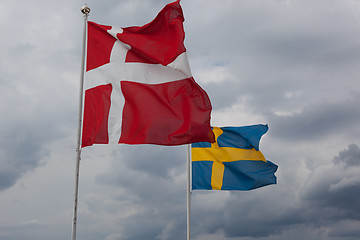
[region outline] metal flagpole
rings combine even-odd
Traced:
[[[79,111],[78,133],[77,142],[77,146],[76,150],[77,154],[76,163],[75,184],[74,203],[73,221],[72,234],[72,240],[76,240],[77,213],[78,194],[79,178],[79,174],[81,155],[81,131],[82,121],[83,99],[83,88],[84,80],[85,66],[86,44],[87,21],[89,13],[90,13],[90,8],[85,4],[81,9],[81,11],[84,15],[84,24],[83,37],[82,56],[81,71],[80,84],[80,88]]]
[[[188,144],[187,155],[187,240],[190,240],[190,218],[191,200],[191,158],[190,156],[191,146],[192,145]]]

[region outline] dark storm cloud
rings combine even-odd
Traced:
[[[345,221],[337,224],[334,228],[330,230],[328,236],[337,239],[356,239],[356,236],[360,236],[360,230],[359,225],[360,227],[360,221]]]
[[[37,90],[28,90],[24,85],[27,79],[20,79],[18,73],[16,74],[9,74],[9,79],[6,79],[7,91],[2,97],[6,97],[1,102],[0,107],[2,114],[0,121],[3,127],[0,130],[0,164],[1,168],[0,173],[0,191],[13,186],[20,177],[27,172],[34,169],[43,163],[46,157],[49,152],[47,148],[52,141],[64,137],[67,133],[69,124],[73,118],[68,116],[68,112],[63,104],[68,101],[64,101],[59,96],[60,92],[53,90],[53,98],[49,98],[45,92],[38,94]],[[8,83],[10,78],[16,78],[20,80],[14,82]],[[36,81],[33,81],[33,85],[37,85]],[[58,123],[59,119],[63,122]],[[43,85],[39,83],[38,87]]]
[[[131,171],[137,172],[141,175],[159,178],[166,180],[172,177],[171,172],[172,170],[176,171],[180,168],[182,169],[186,161],[186,157],[187,155],[185,147],[168,147],[148,145],[121,145],[121,149],[118,151],[114,151],[115,157],[123,160],[119,162],[115,160],[113,162],[115,168],[125,168]],[[117,177],[122,177],[114,171],[113,174]],[[99,178],[105,180],[107,176],[103,176]],[[128,181],[133,181],[130,177]],[[117,184],[114,181],[113,184]]]
[[[106,4],[98,1],[91,0],[87,2],[87,3],[91,10],[89,17],[89,21],[94,21],[101,24],[108,25],[123,27],[136,26],[141,26],[146,24],[154,19],[157,14],[165,5],[171,1],[160,0],[162,1],[150,0],[145,2],[140,0],[126,1],[109,0]]]
[[[0,121],[5,127],[0,129],[0,167],[0,191],[15,185],[13,184],[26,173],[45,163],[49,153],[49,145],[52,141],[60,139],[69,134],[69,128],[72,118],[67,116],[67,111],[63,109],[62,102],[54,102],[48,101],[48,105],[44,108],[40,102],[45,101],[41,99],[34,99],[31,97],[25,97],[21,100],[14,99],[10,97],[8,100],[20,105],[12,110],[12,104],[5,108],[7,113]],[[61,124],[56,122],[61,119]]]
[[[118,220],[120,225],[124,226],[122,233],[123,238],[128,240],[143,239],[168,239],[169,234],[175,239],[181,239],[185,237],[186,221],[186,182],[185,178],[186,166],[186,147],[167,147],[144,145],[129,146],[125,145],[121,145],[119,151],[114,152],[110,171],[97,177],[97,182],[102,185],[107,186],[113,186],[125,190],[127,194],[120,197],[113,197],[112,201],[119,202],[124,201],[123,197],[127,199],[131,199],[131,206],[140,211],[128,217],[125,221],[120,218]],[[141,226],[141,231],[136,230]]]
[[[0,107],[2,114],[0,121],[2,128],[0,128],[0,180],[0,190],[3,190],[13,186],[18,178],[28,171],[38,166],[41,158],[44,154],[42,147],[43,142],[46,137],[42,134],[44,133],[41,124],[36,123],[39,119],[35,117],[35,119],[28,110],[33,107],[30,105],[31,99],[24,96],[20,89],[18,81],[17,83],[11,80],[16,77],[8,70],[1,78],[4,87],[0,91],[2,97],[4,97],[0,104]]]
[[[214,109],[220,109],[239,103],[239,99],[246,98],[248,107],[258,112],[301,109],[307,105],[323,100],[326,93],[329,100],[343,93],[345,86],[351,86],[355,90],[359,72],[356,62],[360,60],[359,48],[360,36],[354,29],[358,21],[349,11],[346,4],[340,4],[334,3],[330,5],[324,2],[310,5],[306,2],[289,1],[245,2],[239,7],[234,6],[232,1],[220,4],[212,2],[202,10],[204,11],[211,6],[221,10],[216,15],[203,17],[190,12],[188,16],[189,21],[200,21],[197,25],[186,25],[187,29],[190,62],[196,79],[201,82],[201,86],[209,93]],[[219,82],[208,82],[208,78],[202,78],[201,72],[207,72],[214,68],[219,62],[223,63],[225,69],[229,76]],[[292,99],[283,97],[291,92],[299,96]],[[323,95],[322,99],[318,99],[319,95]],[[191,4],[200,4],[199,1]],[[345,27],[334,27],[341,25]],[[222,79],[221,75],[217,78]]]
[[[186,238],[186,227],[185,220],[186,216],[182,213],[178,212],[175,214],[165,214],[170,212],[168,208],[168,212],[161,211],[155,214],[151,211],[147,212],[140,217],[140,216],[129,217],[125,223],[121,223],[125,225],[125,229],[123,232],[123,239],[129,240],[146,239],[150,240],[153,239],[157,239],[161,240],[170,239],[178,240]],[[142,226],[142,231],[138,231],[139,226]]]
[[[347,167],[358,166],[360,165],[360,149],[357,144],[352,144],[347,147],[349,148],[345,150],[340,152],[339,155],[334,158],[334,162],[338,164],[344,164],[346,168]]]
[[[304,223],[296,205],[284,208],[278,204],[285,201],[279,196],[271,194],[271,200],[269,194],[271,191],[258,189],[263,193],[251,192],[234,192],[231,197],[221,203],[221,207],[214,201],[215,205],[210,208],[203,208],[200,203],[196,201],[193,212],[193,230],[196,234],[207,233],[213,233],[222,231],[226,237],[231,238],[249,237],[256,238],[266,237],[279,234],[283,230],[291,226]],[[277,192],[276,186],[273,187],[274,191]],[[206,194],[210,195],[210,193],[203,193],[204,197]],[[222,193],[212,193],[215,195]]]
[[[249,192],[234,192],[224,202],[214,201],[215,206],[202,207],[198,199],[194,199],[193,218],[194,225],[193,230],[194,234],[223,232],[227,238],[238,238],[255,239],[259,238],[274,239],[286,239],[286,232],[290,229],[297,231],[310,231],[306,234],[317,232],[315,239],[330,239],[335,236],[341,239],[357,239],[360,220],[360,210],[359,206],[360,196],[357,192],[360,186],[360,168],[352,163],[358,158],[358,145],[351,144],[348,148],[342,151],[331,161],[319,168],[313,169],[304,186],[300,187],[301,191],[300,195],[293,190],[284,189],[295,186],[285,185],[287,181],[282,174],[281,185],[276,185]],[[329,231],[317,231],[326,227]],[[211,200],[209,198],[205,205],[210,205]],[[211,193],[200,193],[205,196]],[[211,196],[219,196],[220,192]],[[351,170],[348,166],[353,166]]]
[[[345,100],[337,102],[326,102],[309,106],[299,113],[295,113],[289,116],[273,116],[269,118],[271,123],[272,131],[273,136],[283,138],[297,140],[315,140],[324,139],[328,136],[339,133],[346,134],[355,131],[360,131],[356,124],[356,123],[360,117],[360,111],[357,106],[360,99],[357,98],[349,100]]]
[[[186,181],[182,182],[178,182],[178,178],[185,174],[186,170],[186,149],[183,147],[171,147],[169,148],[157,146],[121,146],[121,149],[115,154],[111,163],[111,170],[105,175],[99,175],[96,180],[101,184],[112,185],[128,189],[134,195],[142,201],[148,201],[152,204],[158,205],[165,204],[163,199],[179,202],[178,198],[182,198],[181,193],[178,188],[185,190],[186,185]]]
[[[302,196],[304,209],[306,209],[303,213],[307,221],[311,222],[315,225],[322,226],[329,226],[330,231],[330,235],[352,239],[357,236],[358,228],[360,221],[360,205],[358,204],[360,200],[360,195],[358,190],[360,186],[360,169],[358,165],[353,163],[353,160],[359,159],[359,149],[357,145],[351,144],[347,149],[340,152],[338,156],[334,157],[333,163],[318,169],[314,169],[304,187]],[[353,224],[348,224],[348,233],[346,234],[335,226],[346,221]]]
[[[185,16],[186,45],[195,79],[208,92],[214,107],[214,113],[236,106],[248,116],[256,116],[270,126],[269,139],[263,142],[273,153],[274,162],[279,164],[279,184],[248,192],[194,192],[192,200],[192,239],[245,240],[263,239],[272,240],[325,240],[336,239],[357,240],[359,235],[359,163],[359,73],[359,6],[357,1],[289,1],[183,0],[182,4]],[[61,4],[39,0],[35,8],[30,1],[4,1],[1,9],[0,22],[3,34],[1,40],[0,87],[0,191],[2,202],[0,214],[8,223],[0,219],[0,238],[21,240],[26,239],[64,239],[70,236],[71,228],[72,192],[63,190],[68,188],[63,181],[52,182],[48,173],[50,159],[54,164],[51,174],[62,179],[75,169],[62,166],[61,161],[53,157],[64,158],[69,139],[75,139],[76,130],[82,25],[81,2],[68,1]],[[78,239],[135,240],[141,239],[174,240],[185,239],[186,224],[186,147],[132,146],[116,146],[93,146],[102,152],[83,150],[82,165],[93,164],[81,173],[80,194]],[[168,1],[162,0],[102,1],[88,0],[91,9],[90,20],[109,25],[126,26],[143,25],[152,20]],[[68,208],[49,207],[48,203],[69,193]],[[65,215],[55,220],[45,214],[49,208],[57,215]],[[40,212],[36,197],[31,194],[44,196]],[[315,148],[313,139],[320,144],[313,153],[300,150]],[[51,184],[56,194],[50,194],[43,186]],[[242,121],[228,112],[224,118]],[[19,199],[26,200],[27,206],[18,207]],[[17,222],[36,218],[25,225]],[[330,148],[336,153],[325,158]],[[34,174],[25,174],[35,169]]]
[[[124,146],[125,154],[124,158],[129,159],[126,161],[128,167],[135,170],[142,171],[154,176],[161,177],[166,179],[170,177],[169,172],[170,170],[175,169],[179,167],[183,167],[186,160],[186,151],[185,147],[166,147],[146,145],[144,146]]]
[[[329,182],[318,183],[317,185],[314,185],[312,190],[305,194],[306,198],[306,205],[308,209],[313,209],[312,213],[309,212],[307,217],[314,221],[318,221],[318,224],[322,224],[324,222],[333,221],[337,221],[341,219],[351,219],[360,220],[360,208],[357,203],[359,202],[360,198],[360,194],[356,193],[360,185],[360,181],[356,184],[345,186],[340,189],[335,190],[331,190],[330,186],[333,184],[336,184],[339,179],[330,179]]]
[[[1,125],[0,132],[0,179],[0,191],[12,186],[26,173],[35,169],[39,166],[46,163],[46,158],[49,153],[49,144],[69,134],[69,129],[75,121],[76,115],[72,91],[77,93],[72,82],[79,79],[72,79],[72,69],[79,70],[80,64],[75,64],[74,49],[80,41],[76,42],[69,36],[75,37],[74,29],[59,19],[69,6],[65,4],[57,7],[57,12],[42,11],[23,2],[21,7],[17,8],[16,13],[26,20],[19,22],[8,19],[7,23],[2,22],[3,32],[8,32],[1,37],[0,81],[1,85],[0,92],[0,109],[1,113],[0,120]],[[53,9],[52,4],[45,1],[37,3],[47,9]],[[4,10],[11,5],[3,4]],[[81,52],[76,50],[77,55]],[[11,17],[16,17],[13,13]]]
[[[6,140],[0,141],[1,146],[1,157],[0,164],[1,162],[0,173],[0,190],[3,190],[12,186],[15,184],[16,180],[29,170],[31,170],[39,165],[41,159],[44,155],[44,150],[41,145],[37,143],[38,137],[36,130],[34,131],[24,132],[20,135],[15,136],[12,134],[22,128],[17,128],[8,129],[13,131],[9,132],[2,132],[0,133]],[[23,123],[18,123],[19,125]]]

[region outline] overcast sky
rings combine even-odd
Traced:
[[[191,68],[195,79],[208,93],[213,105],[212,126],[241,126],[255,124],[269,124],[269,130],[260,143],[260,149],[267,158],[278,165],[278,184],[246,192],[236,191],[197,191],[192,194],[191,224],[192,240],[359,240],[360,233],[360,0],[182,0],[182,5],[185,17],[186,46]],[[80,11],[83,1],[64,0],[60,2],[44,0],[2,0],[0,14],[0,240],[58,240],[71,239],[80,71],[83,18]],[[78,221],[78,240],[186,240],[186,146],[175,147],[114,145],[97,145],[83,149],[81,162]],[[153,19],[170,0],[87,0],[91,9],[90,20],[106,25],[123,26],[144,25]]]

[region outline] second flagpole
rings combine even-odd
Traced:
[[[190,155],[191,150],[191,146],[192,145],[188,144],[187,153],[187,240],[190,240],[190,216],[191,210],[190,212],[191,206],[191,153]]]

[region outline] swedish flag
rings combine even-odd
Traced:
[[[277,179],[274,174],[277,170],[278,166],[267,160],[259,150],[259,143],[261,138],[268,130],[268,125],[251,125],[253,126],[235,127],[213,127],[213,131],[216,139],[216,143],[201,142],[192,144],[191,157],[192,155],[192,189],[217,190],[250,190],[272,184],[276,184]]]

